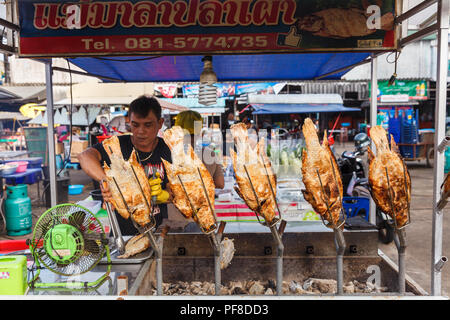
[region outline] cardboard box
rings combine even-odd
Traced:
[[[60,142],[59,142],[55,144],[55,154],[64,154],[64,144]]]
[[[70,153],[71,162],[75,163],[79,162],[77,158],[78,155],[82,152],[87,149],[89,144],[87,140],[74,140],[73,142],[72,140],[71,155]]]

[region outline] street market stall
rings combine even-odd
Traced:
[[[232,1],[227,3],[229,8],[225,9],[220,2],[205,1],[192,7],[186,3],[177,9],[169,2],[164,2],[164,11],[177,10],[178,16],[163,15],[158,20],[156,14],[145,19],[138,15],[140,2],[123,2],[122,23],[130,29],[118,27],[125,35],[104,34],[84,33],[100,26],[102,19],[83,20],[75,19],[77,12],[84,18],[91,5],[106,8],[108,3],[98,1],[62,8],[60,3],[37,3],[40,1],[19,1],[20,35],[20,56],[28,57],[78,56],[69,60],[91,74],[112,81],[198,81],[202,67],[200,57],[187,54],[214,54],[214,69],[220,80],[239,80],[300,79],[322,77],[337,78],[353,66],[368,62],[372,63],[372,83],[376,83],[376,56],[384,52],[397,50],[408,43],[432,32],[438,32],[438,78],[435,146],[444,140],[449,0],[426,1],[406,12],[393,1],[383,1],[383,8],[374,8],[373,26],[368,29],[363,13],[339,8],[319,8],[312,6],[296,6],[303,1],[283,1],[269,7],[265,1],[255,1],[251,8],[238,5]],[[335,269],[329,264],[310,266],[322,259],[300,259],[302,263],[283,275],[287,279],[300,270],[322,270],[322,274],[312,274],[318,277],[337,277],[337,287],[334,293],[344,294],[342,271],[359,268],[360,272],[349,277],[361,277],[367,266],[385,264],[383,257],[369,258],[376,241],[369,241],[374,231],[346,232],[344,238],[334,226],[335,237],[331,236],[331,231],[320,224],[318,234],[312,229],[305,230],[292,224],[269,233],[264,226],[255,225],[264,229],[232,227],[226,230],[245,243],[250,239],[259,244],[245,246],[236,241],[239,259],[231,268],[224,271],[224,278],[234,279],[258,272],[265,281],[262,270],[265,265],[273,264],[273,257],[265,257],[264,262],[249,264],[249,272],[236,271],[235,267],[249,261],[245,256],[257,256],[264,243],[264,255],[272,255],[272,235],[284,236],[285,255],[290,249],[299,252],[293,243],[310,244],[306,249],[307,255],[328,252],[338,261]],[[196,234],[168,235],[164,241],[167,248],[177,248],[177,252],[165,249],[163,259],[172,263],[176,271],[180,266],[183,244],[192,243],[192,248],[201,250],[201,257],[188,260],[194,274],[198,274],[211,258],[196,240]],[[442,256],[442,215],[440,210],[434,209],[433,229],[432,296],[441,296],[440,271],[445,260]],[[438,4],[438,23],[407,37],[400,38],[402,20],[437,2]],[[397,294],[419,294],[404,273],[404,229],[399,234],[399,261],[398,272],[386,272],[391,283],[390,292]],[[324,22],[354,23],[352,30],[361,33],[349,34],[324,29],[314,30],[308,23],[311,18],[302,9],[321,12]],[[443,154],[436,147],[434,171],[434,204],[439,200],[439,189],[443,179]],[[53,106],[51,71],[51,59],[45,62],[47,74],[47,105]],[[371,128],[376,126],[376,85],[372,88],[371,113]],[[162,57],[151,56],[139,58],[119,57],[104,59],[83,56],[141,55],[139,54],[166,55]],[[345,243],[355,236],[362,236],[368,243],[358,242],[358,248],[347,250]],[[51,192],[56,193],[54,177],[55,165],[54,158],[50,156]],[[272,267],[268,281],[276,269],[278,280],[283,249],[278,246],[277,267]],[[256,35],[254,29],[245,29],[246,21],[240,19],[251,19],[252,28],[265,28],[267,35]],[[149,1],[143,12],[152,13],[162,3]],[[326,9],[345,15],[340,19],[329,20]],[[62,21],[45,15],[49,13],[66,17],[66,30],[62,26]],[[172,276],[177,280],[181,279],[181,272],[167,272],[163,275],[168,279]],[[200,34],[207,35],[206,39],[186,32],[187,28],[192,28]],[[54,156],[54,140],[49,138],[49,153]],[[48,115],[49,133],[53,128],[53,115]],[[55,43],[53,31],[62,39],[60,44]],[[240,10],[242,15],[231,15],[229,10]],[[228,25],[239,25],[235,30],[221,22],[225,18]],[[165,28],[163,33],[158,27],[184,26],[184,28]],[[284,53],[279,60],[271,53]],[[322,53],[346,50],[352,53]],[[360,253],[359,259],[355,260],[349,256]],[[136,12],[135,20],[130,19],[130,12]],[[361,24],[355,22],[355,16],[363,19]],[[107,7],[119,16],[117,8]],[[336,252],[330,245],[334,237]],[[223,33],[215,34],[215,30],[224,28]],[[382,13],[384,18],[382,25],[378,19]],[[375,218],[371,205],[371,220]],[[111,18],[106,24],[117,21]],[[182,270],[186,275],[186,263]],[[297,54],[306,51],[315,53]],[[239,55],[219,55],[223,53]]]

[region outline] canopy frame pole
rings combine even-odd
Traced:
[[[319,80],[323,78],[327,77],[331,75],[355,68],[355,67],[363,65],[372,61],[372,60],[380,55],[387,53],[385,52],[379,52],[375,53],[372,53],[370,58],[364,60],[345,67],[337,69],[328,73],[324,74],[314,78],[314,80]]]
[[[53,100],[53,87],[52,76],[53,72],[52,67],[52,59],[49,59],[45,64],[46,87],[47,109],[47,127],[48,161],[49,170],[50,196],[50,201],[51,207],[56,206],[56,197],[57,193],[56,184],[56,165],[55,152],[54,129]]]
[[[371,85],[370,108],[370,129],[377,125],[377,95],[378,87],[377,68],[378,64],[377,57],[372,53],[371,64]],[[374,201],[371,196],[370,198],[369,221],[372,224],[376,225],[376,206]],[[374,142],[371,139],[371,149],[376,155],[376,150]]]
[[[437,38],[438,42],[437,49],[437,72],[436,81],[435,132],[434,145],[438,146],[445,137],[445,127],[447,84],[448,56],[448,43],[449,21],[450,0],[440,0],[438,3],[438,29]],[[430,266],[431,268],[431,292],[432,296],[441,296],[442,285],[441,280],[441,272],[440,268],[436,268],[436,263],[442,259],[443,217],[443,212],[438,208],[437,203],[440,199],[440,188],[444,178],[444,154],[440,152],[435,146],[434,154],[433,185],[433,205],[432,228],[432,258]]]

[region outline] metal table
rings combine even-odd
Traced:
[[[29,152],[27,151],[1,151],[0,154],[0,160],[12,159],[17,158],[28,155]]]

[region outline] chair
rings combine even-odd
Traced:
[[[358,215],[362,215],[364,212],[364,217],[367,221],[369,217],[370,202],[369,198],[361,197],[343,197],[343,207],[347,217],[350,218],[350,217],[354,217]]]

